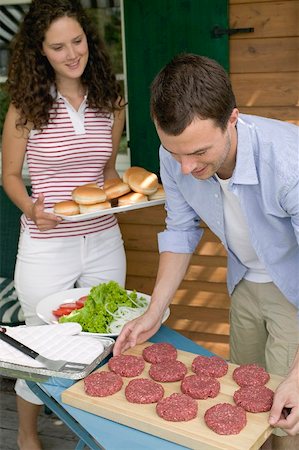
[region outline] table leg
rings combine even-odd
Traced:
[[[75,450],[83,450],[86,444],[90,450],[105,450],[105,448],[100,444],[61,406],[54,398],[47,395],[39,385],[31,381],[25,380],[31,390],[36,394],[43,403],[55,413],[59,419],[60,419],[78,436],[79,440]]]

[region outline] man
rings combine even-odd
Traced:
[[[299,338],[298,317],[299,295],[299,149],[298,126],[270,119],[239,114],[228,76],[222,67],[211,59],[191,54],[183,54],[173,59],[156,77],[152,85],[151,112],[161,143],[160,152],[161,177],[166,193],[166,230],[158,235],[160,256],[159,269],[150,307],[144,315],[126,325],[117,340],[114,351],[117,354],[149,338],[159,329],[163,315],[185,274],[191,257],[203,232],[198,226],[201,218],[221,240],[228,251],[228,289],[231,296],[230,343],[231,361],[238,364],[257,363],[265,367],[269,372],[286,377],[277,390],[269,419],[271,425],[284,430],[291,436],[275,438],[282,450],[299,448],[299,407]],[[285,417],[285,408],[289,408],[290,414]]]

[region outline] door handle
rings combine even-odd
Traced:
[[[249,33],[254,32],[254,28],[253,27],[245,28],[231,28],[225,29],[218,26],[213,26],[215,27],[211,30],[211,34],[212,38],[218,38],[224,35],[231,35],[239,33]]]

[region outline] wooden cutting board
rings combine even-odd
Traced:
[[[73,385],[62,393],[63,402],[70,405],[122,424],[151,434],[187,447],[192,449],[209,450],[223,449],[230,450],[258,450],[272,432],[267,420],[269,413],[247,413],[247,425],[238,435],[224,436],[215,433],[207,427],[204,421],[204,413],[210,407],[218,403],[226,402],[234,404],[232,396],[239,387],[232,378],[232,372],[237,366],[229,363],[229,370],[225,377],[219,378],[221,389],[219,394],[216,398],[204,400],[198,400],[199,409],[197,418],[187,422],[173,422],[165,421],[156,414],[156,404],[144,405],[132,404],[127,401],[124,393],[125,387],[132,378],[123,378],[124,382],[123,389],[112,396],[100,398],[88,396],[84,391],[84,384],[82,380]],[[188,374],[192,374],[191,364],[196,355],[191,353],[178,350],[178,359],[187,365]],[[165,397],[175,392],[180,392],[180,382],[161,383],[165,390]],[[274,391],[283,378],[272,374],[270,380],[266,385]],[[147,342],[127,351],[126,354],[141,355],[144,348],[152,344]],[[145,371],[139,376],[150,378],[148,374],[150,364],[146,363]],[[96,371],[108,370],[107,364]]]

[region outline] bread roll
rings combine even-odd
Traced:
[[[145,195],[140,193],[132,192],[130,193],[125,195],[121,197],[119,197],[118,202],[118,206],[126,206],[131,205],[137,203],[148,201],[148,197]]]
[[[89,205],[104,202],[107,198],[105,193],[102,189],[94,187],[86,186],[83,185],[76,188],[72,191],[72,197],[75,202],[79,204]]]
[[[85,184],[81,186],[79,187],[92,187],[100,189],[99,185],[95,182],[91,183]]]
[[[154,193],[157,189],[158,187],[158,178],[156,174],[146,171],[143,172],[139,171],[137,172],[133,172],[129,175],[128,179],[128,183],[131,189],[136,192],[146,195],[150,195]]]
[[[129,176],[134,173],[141,173],[148,172],[144,168],[136,166],[134,166],[129,168],[124,172],[123,177],[123,181],[128,184]]]
[[[67,201],[63,201],[59,202],[54,205],[54,213],[58,215],[62,215],[69,216],[76,215],[80,213],[79,206],[76,202],[75,202],[71,200]]]
[[[157,191],[147,197],[149,198],[147,199],[152,200],[165,199],[165,192],[163,186],[160,184],[158,184],[158,186]]]
[[[130,192],[131,190],[128,184],[127,184],[123,182],[119,182],[119,183],[113,185],[106,189],[105,190],[106,196],[107,194],[107,199],[111,200],[119,197]]]
[[[109,188],[110,188],[110,187],[123,182],[122,179],[118,178],[113,178],[111,179],[105,180],[104,182],[103,189],[105,190]]]
[[[103,202],[94,204],[87,205],[81,204],[79,205],[80,211],[81,215],[82,214],[99,211],[105,209],[111,208],[111,206],[110,202],[106,201]]]

